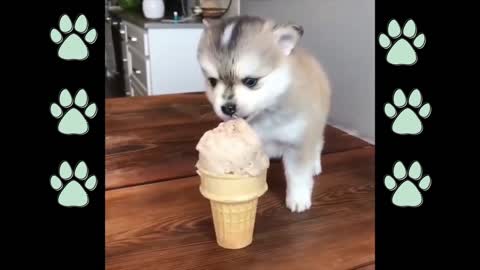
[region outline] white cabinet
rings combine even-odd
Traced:
[[[204,91],[205,85],[205,81],[196,57],[197,47],[202,30],[202,27],[148,28],[142,28],[127,21],[124,21],[125,28],[125,43],[124,47],[126,59],[127,81],[127,89],[130,89],[130,95],[136,96],[141,95],[157,95],[178,93],[197,92]]]

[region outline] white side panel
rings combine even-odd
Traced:
[[[205,81],[196,57],[197,51],[197,46],[202,32],[202,28],[194,29],[189,28],[181,29],[149,29],[149,39],[151,74],[152,87],[151,91],[153,95],[157,95],[177,93],[195,92],[204,91],[205,85]]]

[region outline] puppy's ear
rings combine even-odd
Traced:
[[[303,35],[304,34],[304,30],[302,26],[290,23],[286,24],[278,24],[273,27],[273,32],[276,40],[275,40],[277,44],[280,48],[285,54],[285,55],[289,55],[296,46],[298,42]]]

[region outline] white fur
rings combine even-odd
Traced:
[[[201,64],[201,66],[207,74],[208,77],[218,78],[219,76],[217,69],[214,64],[210,62],[209,58],[205,56],[202,56],[200,60]]]
[[[286,204],[289,209],[294,212],[301,212],[311,208],[311,196],[313,184],[313,174],[320,173],[321,167],[320,154],[316,155],[313,164],[306,164],[300,161],[301,150],[297,147],[300,143],[307,123],[300,114],[292,119],[288,118],[287,122],[282,114],[273,114],[266,117],[260,116],[252,122],[252,127],[254,128],[264,144],[264,150],[270,158],[278,158],[283,157],[283,161],[285,170],[285,175],[287,182],[287,189]],[[321,151],[319,143],[316,152]]]
[[[238,59],[235,67],[239,77],[242,78],[249,77],[247,76],[252,76],[252,74],[257,74],[257,70],[258,68],[261,64],[260,60],[258,56],[253,54],[245,54],[239,59]]]
[[[321,174],[322,171],[321,156],[322,153],[324,142],[322,138],[321,141],[318,142],[315,152],[317,153],[315,158],[314,171],[314,175],[318,175]]]
[[[230,23],[225,29],[222,36],[221,41],[222,45],[225,46],[228,44],[231,38],[232,33],[235,26],[235,23]]]
[[[276,147],[280,147],[288,145],[298,144],[302,138],[307,123],[300,115],[293,117],[287,117],[282,114],[270,115],[268,117],[263,117],[260,115],[256,120],[251,123],[253,127],[261,138],[265,143],[275,143]],[[288,121],[284,120],[288,119]]]
[[[311,198],[313,186],[312,167],[299,161],[299,150],[291,146],[284,154],[283,159],[285,170],[285,175],[287,180],[286,203],[287,207],[293,212],[303,212],[311,207]]]
[[[287,91],[290,79],[289,67],[287,65],[283,65],[270,73],[259,81],[260,89],[252,90],[242,85],[237,85],[235,88],[235,94],[237,106],[237,112],[240,117],[252,116],[267,108],[272,107],[278,97],[286,91]]]

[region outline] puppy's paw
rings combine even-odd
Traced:
[[[287,191],[286,202],[286,206],[293,212],[302,212],[307,210],[310,209],[311,205],[311,190],[307,188],[297,188],[291,191]]]

